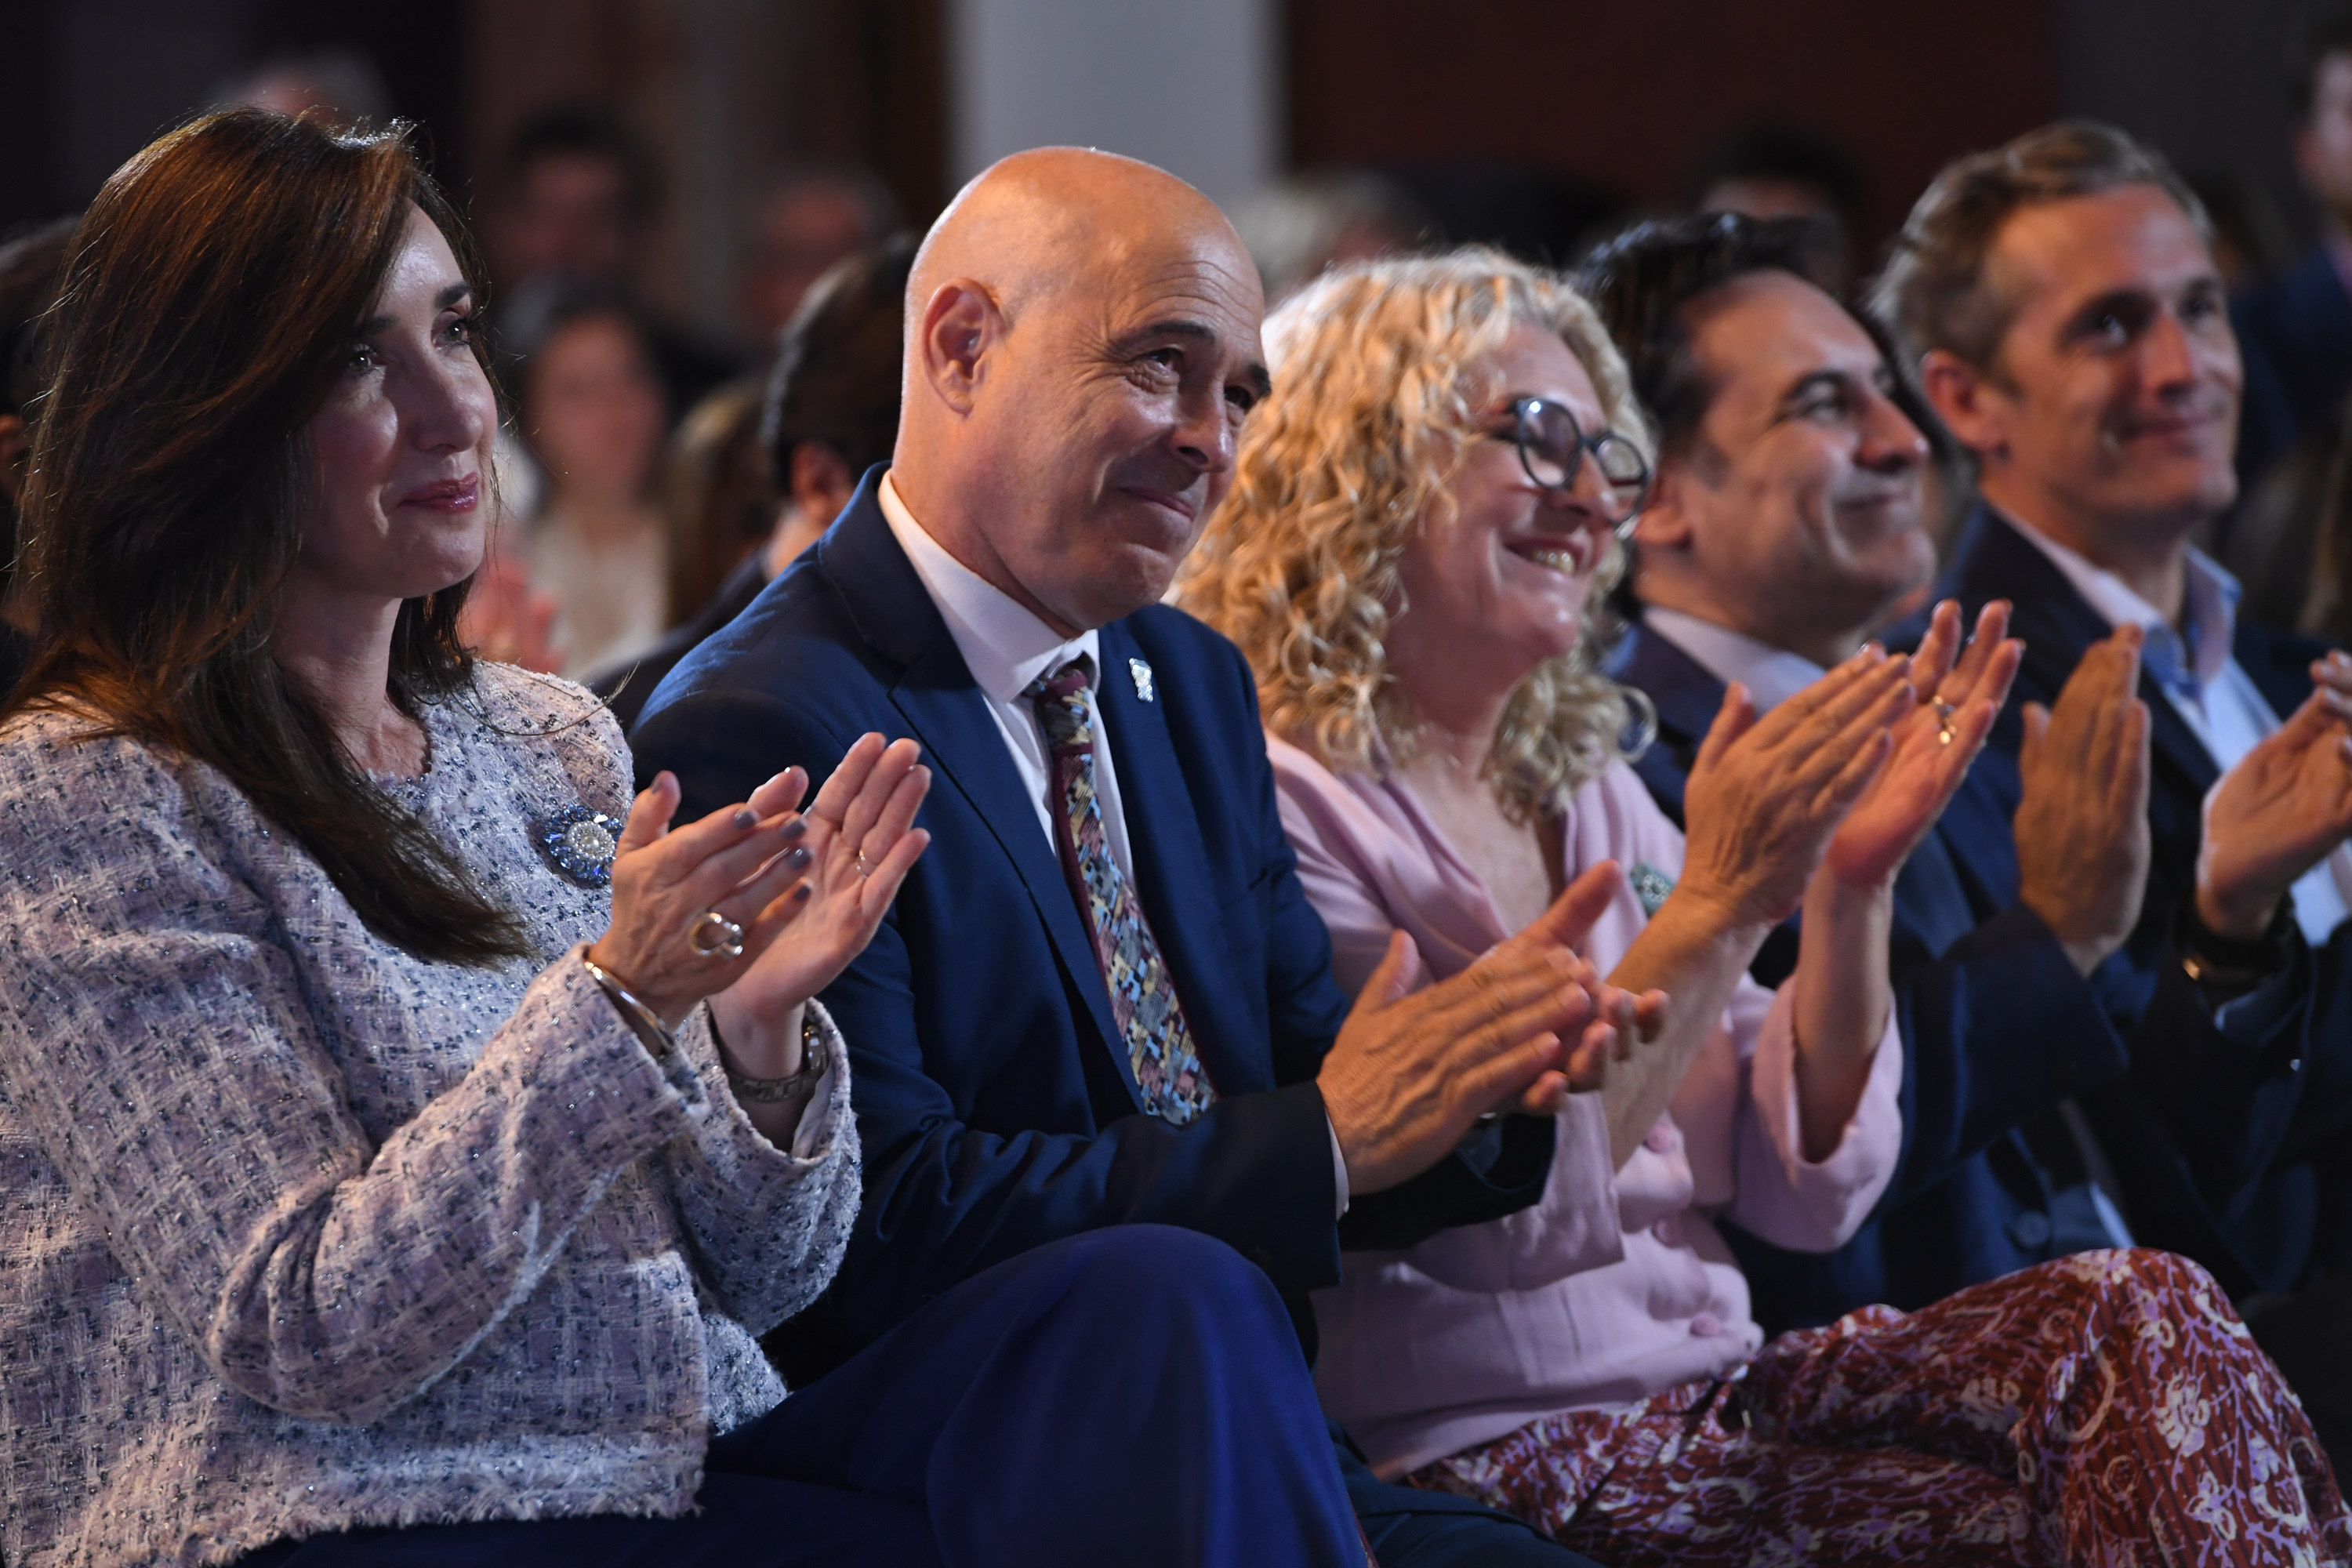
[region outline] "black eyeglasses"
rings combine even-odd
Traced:
[[[1629,533],[1646,500],[1651,479],[1649,464],[1638,447],[1627,437],[1608,428],[1588,436],[1564,404],[1532,396],[1517,399],[1510,406],[1514,440],[1523,468],[1533,483],[1549,491],[1564,494],[1575,488],[1584,458],[1590,454],[1601,483],[1600,508],[1620,538]]]

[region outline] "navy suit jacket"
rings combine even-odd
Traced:
[[[1328,935],[1304,897],[1279,817],[1249,668],[1232,644],[1177,610],[1153,605],[1100,628],[1100,700],[1112,742],[1139,894],[1219,1100],[1183,1130],[1144,1113],[1086,929],[984,697],[877,505],[878,468],[821,542],[663,681],[633,736],[639,776],[667,767],[683,782],[686,816],[743,799],[757,783],[794,762],[821,782],[864,731],[920,742],[935,778],[919,820],[933,837],[870,947],[822,997],[848,1040],[865,1162],[865,1203],[842,1269],[827,1297],[782,1340],[788,1376],[819,1373],[958,1281],[1043,1242],[1104,1225],[1148,1221],[1181,1225],[1224,1239],[1266,1269],[1313,1347],[1306,1292],[1339,1279],[1340,1246],[1395,1247],[1525,1206],[1539,1195],[1551,1157],[1551,1120],[1509,1116],[1411,1184],[1357,1200],[1339,1225],[1328,1118],[1314,1077],[1349,1008],[1330,973]],[[1130,673],[1131,660],[1150,665],[1151,697]]]
[[[2347,391],[2352,391],[2352,303],[2334,262],[2324,247],[2316,247],[2291,268],[2231,302],[2231,313],[2245,369],[2236,460],[2242,483],[2249,486],[2306,436],[2334,440]]]
[[[2152,715],[2151,869],[2140,920],[2123,951],[2100,971],[2102,998],[2131,1047],[2132,1067],[2123,1080],[2086,1098],[2083,1107],[2122,1182],[2136,1237],[2200,1261],[2233,1292],[2292,1289],[2351,1258],[2345,1194],[2352,1189],[2352,996],[2342,983],[2352,924],[2341,927],[2317,954],[2295,938],[2289,969],[2229,1008],[2227,1027],[2218,1026],[2180,966],[2172,936],[2182,900],[2193,898],[2203,797],[2220,774],[2216,763],[2152,679],[2143,673],[2141,693]],[[1964,855],[2007,869],[2000,891],[2014,895],[2014,858],[2005,830],[2019,796],[2020,704],[2053,701],[2089,646],[2113,630],[2040,549],[1990,508],[1980,505],[1963,531],[1937,596],[1957,598],[1969,621],[1993,597],[2012,602],[2011,632],[2026,645],[2020,673],[1978,771],[1991,786],[1990,812],[2004,832],[1969,836]],[[2291,713],[2312,689],[2307,667],[2326,645],[2240,621],[2232,653],[2279,714]],[[1890,643],[1914,641],[1917,624],[1891,637]]]
[[[2050,1210],[2060,1191],[2082,1178],[2042,1159],[2058,1102],[2122,1076],[2128,1059],[2096,996],[2041,918],[2015,900],[2014,852],[1986,791],[1963,789],[1897,877],[1889,957],[1894,1003],[1906,1052],[1902,1149],[1896,1171],[1872,1216],[1846,1245],[1824,1256],[1791,1252],[1721,1224],[1749,1279],[1759,1321],[1770,1332],[1827,1321],[1859,1306],[1881,1301],[1912,1310],[1963,1287],[2050,1258],[2059,1246]],[[1658,739],[1633,764],[1661,808],[1681,826],[1687,774],[1725,695],[1725,685],[1671,642],[1636,623],[1615,649],[1609,673],[1648,695],[1658,715]],[[1794,970],[1797,930],[1794,919],[1775,931],[1750,969],[1759,983],[1776,987]]]

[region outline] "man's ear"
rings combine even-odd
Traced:
[[[1945,350],[1932,349],[1922,356],[1919,365],[1920,384],[1934,410],[1956,439],[1983,458],[2006,452],[2007,441],[1998,392],[1981,371]]]
[[[970,413],[983,376],[987,354],[1003,336],[1004,318],[985,286],[966,277],[946,282],[933,292],[919,319],[915,369],[931,390],[959,414]]]
[[[1680,552],[1689,548],[1694,528],[1685,506],[1687,488],[1696,482],[1682,460],[1662,460],[1632,537],[1636,547],[1654,552]]]

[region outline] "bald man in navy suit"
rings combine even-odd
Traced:
[[[1593,1079],[1633,1013],[1568,951],[1588,912],[1568,905],[1455,983],[1403,995],[1415,961],[1403,950],[1352,1011],[1330,975],[1328,936],[1302,895],[1278,816],[1248,668],[1229,643],[1158,600],[1228,482],[1240,425],[1265,388],[1257,274],[1222,214],[1181,182],[1133,161],[1062,149],[1011,158],[968,186],[926,239],[911,284],[899,444],[813,552],[664,681],[634,734],[639,768],[674,770],[690,812],[798,762],[820,779],[866,730],[919,739],[937,778],[921,816],[932,840],[879,936],[824,996],[849,1043],[867,1171],[863,1214],[829,1299],[783,1336],[788,1370],[816,1373],[971,1274],[1065,1235],[1140,1220],[1181,1226],[1225,1240],[1265,1269],[1311,1341],[1307,1292],[1338,1280],[1341,1246],[1391,1247],[1525,1207],[1544,1187],[1558,1095]],[[1519,1523],[1456,1498],[1380,1484],[1341,1445],[1337,1451],[1368,1540],[1386,1565],[1574,1562]]]

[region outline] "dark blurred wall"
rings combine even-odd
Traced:
[[[2233,178],[2254,192],[2294,239],[2309,240],[2315,216],[2297,183],[2292,163],[2285,65],[2291,41],[2311,5],[2303,0],[2063,0],[2063,96],[2071,110],[2111,121],[2162,147],[2192,179]]]
[[[463,184],[466,172],[458,121],[466,59],[463,0],[341,0],[329,6],[298,0],[76,0],[69,5],[0,0],[0,58],[6,61],[0,90],[0,226],[72,210],[87,203],[109,173],[153,136],[205,107],[236,76],[278,57],[337,47],[365,57],[382,78],[394,112],[421,121],[441,173]]]
[[[666,190],[645,287],[653,300],[676,318],[722,337],[732,325],[743,214],[778,169],[798,159],[868,165],[887,184],[914,221],[925,225],[946,197],[942,0],[469,0],[473,62],[466,128],[481,173],[481,201],[496,202],[501,151],[521,122],[553,103],[589,101],[618,114],[652,142],[664,167]]]
[[[1891,5],[1880,0],[1664,0],[1638,7],[1576,0],[1484,0],[1469,6],[1426,0],[1290,0],[1290,163],[1301,168],[1328,163],[1517,164],[1534,166],[1644,205],[1675,203],[1694,163],[1733,128],[1770,120],[1825,133],[1844,144],[1868,174],[1864,242],[1874,250],[1936,168],[1954,153],[1996,142],[2057,112],[2063,99],[2058,0],[1979,0],[1969,5]],[[2139,0],[2110,0],[2121,11]]]

